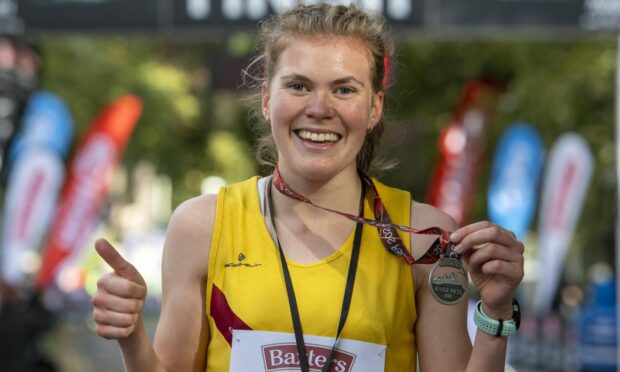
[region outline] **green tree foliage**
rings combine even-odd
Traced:
[[[480,77],[496,77],[506,82],[506,88],[498,102],[496,114],[487,134],[487,155],[470,219],[486,219],[486,189],[490,164],[497,140],[507,126],[516,121],[526,121],[538,128],[548,149],[563,132],[576,131],[584,135],[591,145],[596,161],[596,169],[579,227],[581,243],[598,248],[587,253],[591,259],[609,259],[612,254],[616,196],[614,117],[615,41],[610,37],[583,37],[575,40],[555,40],[447,41],[428,39],[400,39],[396,79],[388,98],[388,128],[382,149],[387,155],[400,161],[399,166],[380,176],[387,182],[410,190],[416,199],[424,202],[432,173],[438,159],[437,142],[440,132],[450,119],[465,82]],[[226,69],[225,62],[208,65],[209,57],[216,52],[249,59],[252,53],[248,35],[233,37],[229,44],[210,42],[107,37],[103,38],[53,37],[43,39],[41,43],[44,64],[43,87],[56,92],[66,99],[76,118],[78,133],[82,133],[100,108],[121,94],[134,93],[144,100],[144,113],[124,157],[124,163],[129,169],[141,159],[149,160],[174,180],[174,205],[199,192],[200,181],[207,175],[219,175],[232,183],[258,171],[252,155],[253,135],[249,127],[247,92],[240,91],[236,85],[214,88],[213,77]]]
[[[211,74],[206,65],[206,57],[218,44],[201,43],[189,44],[139,38],[109,38],[52,37],[41,40],[43,63],[42,87],[57,93],[66,100],[75,118],[78,137],[84,133],[91,121],[103,106],[124,94],[135,94],[144,101],[143,113],[122,159],[129,171],[141,160],[147,160],[155,164],[159,172],[169,175],[174,181],[174,205],[199,193],[201,180],[208,175],[222,172],[233,177],[229,181],[236,181],[254,173],[253,167],[247,165],[252,159],[248,145],[239,136],[221,134],[211,137],[210,131],[220,126],[213,125],[213,119],[218,111],[213,96],[208,94]],[[219,153],[208,147],[223,148],[219,141],[224,141],[226,145],[234,144],[227,152],[243,166],[237,173],[231,171],[231,163],[222,163]],[[238,105],[229,106],[219,117],[239,117],[244,108]],[[237,126],[231,127],[231,133],[238,133]]]

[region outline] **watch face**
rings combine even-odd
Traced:
[[[513,317],[511,318],[515,321],[516,329],[519,329],[520,324],[521,316],[520,306],[518,302],[515,298],[513,298],[512,303],[513,313]]]

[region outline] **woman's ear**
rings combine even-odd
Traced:
[[[261,102],[261,107],[263,116],[268,123],[269,121],[270,114],[270,109],[269,105],[270,103],[270,99],[269,86],[267,82],[263,82],[261,86],[261,93],[262,97]]]
[[[380,91],[373,95],[372,104],[369,123],[369,131],[371,131],[381,118],[383,110],[384,98],[384,92]]]

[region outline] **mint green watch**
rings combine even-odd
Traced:
[[[496,337],[509,336],[514,335],[518,329],[520,324],[520,307],[516,299],[513,299],[512,304],[513,312],[512,319],[506,320],[498,320],[488,317],[483,311],[481,307],[481,301],[478,301],[474,314],[474,322],[481,331],[485,333]]]

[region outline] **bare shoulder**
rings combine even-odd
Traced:
[[[210,194],[196,197],[187,200],[180,204],[174,211],[170,219],[169,228],[182,229],[189,233],[195,228],[207,225],[212,224],[215,217],[215,210],[217,199],[217,195]]]
[[[194,270],[206,274],[212,233],[215,219],[217,199],[217,195],[204,195],[187,200],[179,205],[172,214],[168,226],[166,236],[166,242],[164,250],[164,269],[170,265],[175,269],[182,267],[187,269],[188,264]]]
[[[411,212],[411,222],[413,226],[421,228],[435,226],[440,227],[449,231],[454,231],[457,227],[457,225],[453,218],[446,213],[431,205],[414,201],[412,199]]]

